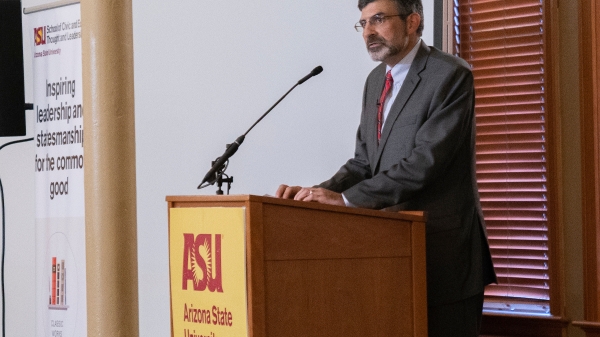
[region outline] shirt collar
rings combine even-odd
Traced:
[[[386,65],[386,72],[391,70],[392,77],[394,78],[394,84],[397,83],[397,79],[399,78],[401,72],[406,71],[409,69],[417,53],[421,43],[421,38],[419,38],[417,42],[410,52],[405,56],[402,60],[392,67]]]

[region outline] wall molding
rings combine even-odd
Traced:
[[[582,157],[582,189],[581,202],[582,206],[584,282],[584,321],[579,321],[575,325],[583,329],[588,336],[600,336],[600,294],[598,290],[600,286],[600,261],[598,257],[600,250],[599,236],[600,232],[600,98],[600,86],[600,5],[597,1],[579,0],[580,66],[580,105]]]
[[[563,337],[566,329],[570,322],[567,318],[552,316],[529,316],[505,314],[484,313],[482,321],[482,329],[480,333],[481,337],[490,336],[533,337]]]

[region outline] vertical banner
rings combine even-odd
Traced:
[[[33,90],[36,128],[34,139],[35,144],[36,244],[36,336],[59,336],[66,337],[87,335],[85,236],[84,201],[83,148],[82,63],[80,7],[78,3],[44,10],[27,15],[33,50]]]
[[[245,208],[174,208],[170,208],[169,231],[172,337],[193,337],[248,336],[248,321],[246,275],[245,216]]]

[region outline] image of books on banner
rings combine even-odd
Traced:
[[[52,310],[66,310],[70,307],[67,303],[66,267],[64,259],[58,260],[57,257],[52,257],[51,270],[51,274],[49,284],[49,304],[48,308]]]

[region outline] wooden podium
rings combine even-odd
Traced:
[[[421,212],[398,213],[332,206],[250,195],[230,196],[167,196],[170,215],[173,208],[242,208],[245,215],[246,274],[248,335],[253,337],[336,336],[427,336],[427,317],[425,247],[425,219]]]

